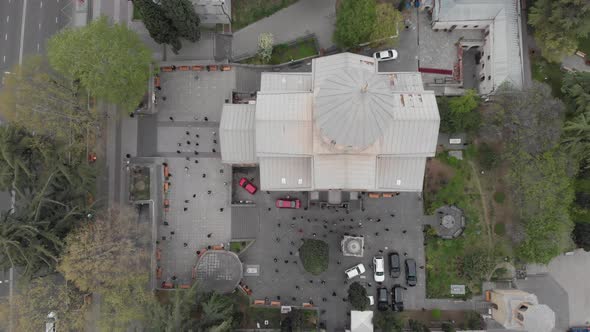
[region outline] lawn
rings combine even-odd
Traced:
[[[276,65],[298,60],[318,54],[314,37],[305,39],[290,45],[286,44],[279,44],[274,47],[271,58],[268,64]],[[252,64],[265,64],[258,55],[241,61],[241,63]]]
[[[131,170],[130,193],[130,198],[132,201],[145,200],[150,200],[150,172],[149,168],[145,167],[135,167]]]
[[[301,247],[299,248],[300,256],[304,269],[311,274],[318,275],[323,272],[327,270],[328,266],[329,258],[329,248],[327,243],[323,241],[319,240],[311,239],[305,239],[305,241]]]
[[[230,251],[234,252],[234,253],[238,254],[248,246],[252,241],[232,241],[234,242],[230,242]]]
[[[562,98],[563,94],[561,90],[563,79],[564,73],[561,69],[559,64],[553,63],[548,62],[537,55],[531,57],[532,75],[533,79],[540,82],[544,82],[550,85],[552,89],[553,96],[558,98]]]
[[[232,29],[234,32],[246,26],[273,14],[274,13],[296,2],[298,0],[232,0],[231,4],[232,24]]]
[[[242,322],[242,327],[250,329],[257,328],[257,323],[260,323],[261,328],[270,329],[276,329],[280,328],[281,322],[281,315],[280,308],[272,307],[248,307],[244,313],[244,318]],[[264,325],[264,321],[268,321],[268,325]]]

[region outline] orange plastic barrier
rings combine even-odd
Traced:
[[[166,67],[160,67],[160,70],[163,72],[171,72],[173,71],[172,67],[168,66],[164,66]]]
[[[201,71],[205,68],[201,65],[193,65],[192,68],[193,71]]]
[[[190,69],[190,67],[188,66],[180,66],[179,69],[181,71],[189,71]]]
[[[230,71],[232,67],[229,65],[222,65],[221,67],[221,71]]]

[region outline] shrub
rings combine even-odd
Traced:
[[[498,157],[496,152],[489,144],[483,143],[479,146],[477,155],[478,157],[478,162],[482,168],[486,170],[490,170],[495,168],[498,162]]]
[[[504,236],[506,233],[506,228],[504,223],[496,223],[494,227],[494,231],[496,235],[500,236]]]
[[[440,320],[442,315],[442,313],[440,309],[433,309],[431,312],[431,314],[432,318],[436,320]]]
[[[573,232],[573,239],[577,246],[582,248],[587,251],[590,251],[590,222],[579,222],[575,224]]]
[[[494,193],[493,197],[495,202],[499,204],[503,204],[505,200],[505,193],[500,191],[498,191]]]
[[[348,299],[354,309],[362,311],[366,310],[369,304],[369,299],[368,299],[366,290],[359,282],[355,282],[350,285],[348,292]]]
[[[474,311],[468,311],[466,314],[466,325],[468,329],[473,330],[481,330],[485,329],[485,323],[481,315],[478,313]]]
[[[456,330],[454,326],[450,323],[443,323],[441,326],[441,330],[444,332],[455,332]]]
[[[327,270],[328,266],[329,256],[329,251],[328,244],[324,241],[312,239],[306,239],[302,245],[299,250],[301,259],[303,266],[307,272],[317,275]]]
[[[461,267],[462,273],[465,278],[471,281],[479,281],[484,280],[493,267],[494,263],[492,256],[485,250],[477,248],[472,251],[465,254],[462,260]]]

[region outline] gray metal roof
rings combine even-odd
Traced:
[[[313,97],[311,93],[259,93],[257,98],[256,111],[256,150],[258,155],[278,154],[293,155],[312,155],[312,101]]]
[[[339,54],[312,59],[312,65],[313,85],[314,91],[318,88],[325,79],[347,68],[354,68],[364,70],[370,72],[376,72],[376,64],[373,58],[361,55],[350,53],[339,53]]]
[[[394,92],[423,92],[424,90],[421,73],[417,72],[395,72],[391,73],[378,73],[387,79],[390,90]]]
[[[375,187],[375,180],[376,160],[375,156],[367,155],[316,155],[313,160],[314,172],[314,188],[323,190],[332,189],[362,190]]]
[[[394,109],[393,99],[386,77],[372,72],[355,68],[346,68],[325,78],[323,82],[316,86],[316,94],[314,106],[314,117],[315,125],[331,144],[355,150],[361,150],[372,144],[381,137],[392,124]]]
[[[312,78],[311,73],[285,73],[263,72],[261,75],[261,84],[260,91],[265,92],[274,92],[278,91],[283,92],[310,92],[312,89]]]
[[[386,191],[422,191],[426,161],[426,157],[402,157],[380,156],[377,159],[377,178],[376,189]]]
[[[312,189],[312,157],[298,157],[286,156],[284,157],[260,157],[260,184],[262,190],[276,190],[307,191]]]
[[[224,104],[223,107],[219,131],[222,162],[232,164],[240,164],[257,163],[255,144],[255,113],[256,109],[255,105],[245,104]]]

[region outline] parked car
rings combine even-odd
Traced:
[[[391,50],[385,50],[377,52],[374,53],[373,57],[378,61],[382,61],[393,60],[397,59],[398,55],[397,51],[393,49],[389,49]]]
[[[277,208],[286,208],[297,209],[301,207],[301,202],[299,199],[281,198],[282,199],[277,199],[275,204]]]
[[[389,305],[388,300],[388,293],[387,288],[383,287],[379,287],[381,288],[377,288],[377,306],[378,310],[383,311],[387,310]]]
[[[405,263],[406,282],[408,286],[412,287],[416,286],[417,282],[417,278],[416,263],[414,259],[407,259],[406,258]]]
[[[366,270],[363,264],[361,263],[358,264],[346,270],[345,272],[349,280],[350,279],[359,276],[364,273],[365,273]]]
[[[401,272],[401,268],[400,257],[398,253],[396,252],[391,252],[393,253],[389,253],[388,258],[389,264],[390,276],[393,278],[397,278],[400,276]]]
[[[374,278],[375,282],[381,283],[384,282],[385,277],[384,276],[384,261],[383,256],[374,256],[373,260],[374,272]]]
[[[251,183],[250,181],[245,178],[241,178],[238,184],[251,194],[253,195],[257,192],[258,188]]]
[[[405,288],[398,284],[397,284],[393,286],[392,291],[392,310],[395,311],[400,311],[400,312],[404,310],[404,307],[403,300]]]

